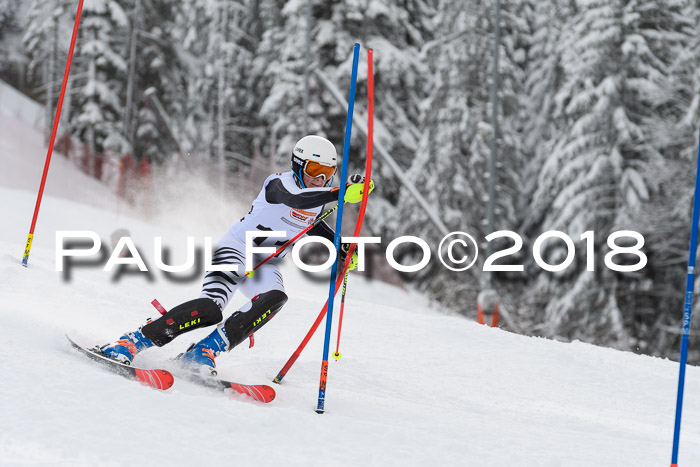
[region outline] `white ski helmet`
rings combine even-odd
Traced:
[[[337,168],[337,154],[335,146],[327,139],[323,137],[315,135],[310,135],[302,138],[296,143],[292,153],[291,164],[291,170],[305,189],[306,187],[303,181],[303,174],[314,178],[322,176],[325,178],[325,185],[329,187]]]

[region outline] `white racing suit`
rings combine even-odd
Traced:
[[[278,248],[313,223],[322,212],[325,204],[337,201],[339,190],[328,188],[300,188],[292,172],[287,172],[280,174],[274,174],[266,179],[260,192],[254,201],[250,210],[242,219],[231,227],[218,243],[212,259],[212,265],[238,265],[238,271],[208,271],[205,276],[200,297],[213,299],[223,311],[237,289],[250,299],[266,291],[277,290],[284,292],[283,280],[278,266],[279,262],[293,246],[291,245],[278,255],[257,269],[253,276],[242,280],[245,273],[245,240],[247,231],[286,231],[286,237],[260,237],[253,240],[254,246]],[[334,233],[323,220],[307,233],[311,235],[320,235],[333,241]],[[269,255],[256,254],[253,264],[256,265]]]

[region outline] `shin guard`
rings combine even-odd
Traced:
[[[272,290],[255,296],[248,305],[242,309],[233,313],[225,322],[224,329],[230,343],[229,350],[242,342],[268,322],[270,318],[276,314],[283,306],[286,302],[288,298],[286,294],[279,290]]]
[[[217,324],[222,320],[223,316],[221,311],[213,300],[206,298],[199,298],[176,306],[158,319],[145,325],[141,330],[142,334],[158,346],[162,346],[170,342],[176,337],[192,330]]]

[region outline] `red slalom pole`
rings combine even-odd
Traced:
[[[50,163],[58,128],[61,111],[66,89],[75,45],[77,37],[84,0],[79,0],[78,10],[77,11],[66,65],[63,77],[62,85],[57,106],[54,122],[41,182],[38,194],[32,221],[25,248],[22,264],[24,267],[28,267],[28,261],[39,211]]]
[[[368,194],[369,187],[371,179],[372,160],[373,150],[373,126],[374,104],[374,87],[373,64],[373,49],[367,49],[368,59],[368,127],[366,157],[365,180],[363,189],[365,194]],[[362,199],[358,218],[358,223],[354,236],[359,236],[364,218],[367,202],[367,195]]]
[[[371,177],[373,146],[373,120],[374,98],[373,61],[373,50],[368,48],[368,145],[365,169],[365,180],[363,190],[364,195],[362,199],[354,236],[359,236],[364,218]],[[320,313],[305,336],[301,343],[274,379],[273,382],[279,384],[296,361],[326,315],[328,304],[328,299]],[[340,286],[347,271],[353,255],[356,248],[356,244],[351,244],[344,263],[341,273],[338,277],[335,284],[335,294],[339,290]]]

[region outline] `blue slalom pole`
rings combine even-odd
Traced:
[[[698,146],[698,158],[696,161],[696,174],[691,231],[689,257],[688,262],[683,321],[681,344],[679,376],[675,420],[673,447],[671,467],[678,467],[678,459],[679,443],[683,398],[686,364],[693,298],[696,257],[698,230],[698,225],[700,218],[700,140]]]
[[[343,158],[340,180],[340,188],[336,223],[334,241],[336,252],[340,252],[342,218],[345,192],[346,188],[347,172],[355,96],[360,44],[356,43],[354,49],[351,82],[344,141]],[[338,260],[332,265],[326,320],[326,328],[324,344],[323,356],[318,398],[317,413],[323,413],[324,409],[328,367],[328,361],[330,342],[330,338],[332,323],[333,306],[335,291],[335,283],[337,276],[337,270]]]

